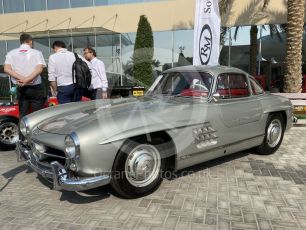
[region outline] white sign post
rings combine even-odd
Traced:
[[[219,11],[218,0],[196,0],[195,24],[194,27],[194,44],[193,65],[207,65],[212,66],[219,65],[220,45],[221,24],[221,20]]]

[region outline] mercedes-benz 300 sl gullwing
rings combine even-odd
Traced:
[[[284,132],[292,126],[293,119],[291,102],[286,98],[265,93],[253,77],[238,69],[220,66],[214,67],[199,67],[189,66],[176,68],[166,71],[157,78],[144,97],[140,99],[131,98],[72,103],[44,109],[24,117],[20,122],[20,128],[21,138],[17,145],[17,152],[20,159],[25,158],[28,166],[53,184],[54,189],[61,190],[80,191],[111,184],[113,188],[120,196],[128,198],[143,196],[153,191],[159,186],[166,173],[175,171],[216,158],[251,148],[261,154],[272,154],[278,149],[282,142]]]

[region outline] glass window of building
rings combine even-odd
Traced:
[[[7,52],[8,52],[19,47],[20,47],[20,41],[18,40],[11,40],[7,41]]]
[[[9,13],[20,12],[24,12],[24,1],[22,0],[3,0],[3,3],[4,13]]]
[[[46,10],[46,0],[34,0],[36,1],[30,0],[25,0],[25,10],[28,11],[39,11]]]
[[[121,0],[93,0],[95,1],[95,5],[97,6],[102,5],[108,5],[119,4],[123,1]]]
[[[122,4],[134,3],[141,2],[145,2],[146,0],[122,0],[121,1]],[[151,0],[147,0],[148,1],[149,1]]]
[[[34,41],[34,48],[42,52],[43,55],[45,60],[47,61],[49,57],[50,53],[49,44],[49,38],[35,38]]]
[[[121,69],[120,56],[120,49],[121,51],[120,44],[120,34],[107,34],[105,35],[98,35],[96,41],[96,45],[97,57],[101,59],[104,63],[106,68],[110,71],[112,72],[119,73]]]
[[[221,50],[220,57],[219,61],[221,65],[228,65],[242,69],[246,71],[247,72],[249,71],[250,49],[250,26],[242,26],[238,28],[237,38],[235,39],[234,40],[234,36],[236,29],[236,27],[231,28],[231,33],[228,31],[224,38],[225,42],[224,45]],[[231,34],[231,39],[230,37]]]
[[[51,39],[50,37],[51,55],[53,52],[52,46],[55,41],[61,41],[65,43],[66,47],[67,50],[72,51],[72,41],[71,37],[52,37]]]
[[[69,2],[69,0],[48,0],[47,3],[48,3],[47,8],[50,9],[61,9],[68,8],[70,7]]]
[[[5,41],[0,41],[0,63],[1,67],[3,65],[5,61],[6,51],[6,45]]]
[[[3,12],[3,9],[2,0],[0,0],[0,14],[4,13]]]
[[[122,58],[124,62],[128,61],[132,57],[134,48],[134,45],[136,37],[136,33],[132,32],[134,33],[128,33],[122,34],[122,38],[123,38],[129,42],[126,45],[122,46]]]
[[[106,70],[110,85],[120,85],[121,81],[121,74],[122,68],[121,57],[120,36],[120,34],[105,34],[101,35],[97,35],[96,38],[96,46],[97,58],[98,58],[104,62]]]
[[[124,33],[126,34],[122,34],[122,38],[123,42],[125,40],[127,41],[125,45],[124,43],[122,46],[122,62],[123,74],[128,77],[126,77],[123,78],[124,82],[123,80],[124,85],[129,85],[128,76],[130,79],[132,75],[133,77],[133,64],[132,60],[134,48],[134,45],[136,37],[136,33]]]
[[[173,52],[174,66],[180,66],[191,65],[193,60],[193,44],[194,40],[193,38],[194,34],[194,30],[175,30],[174,33]]]
[[[93,6],[93,0],[70,0],[71,7],[80,7]]]
[[[72,37],[73,41],[73,45],[74,51],[75,52],[81,55],[83,55],[83,49],[86,47],[95,47],[95,37],[93,36],[74,36],[76,37]]]
[[[172,67],[172,62],[176,62],[176,60],[173,60],[172,51],[173,43],[172,39],[173,33],[172,31],[166,31],[164,32],[155,32],[153,33],[154,39],[154,60],[153,68],[155,71],[155,75],[159,75],[162,70],[167,69]]]

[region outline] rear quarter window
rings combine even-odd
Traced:
[[[236,98],[241,98],[250,96],[250,93],[247,78],[245,75],[241,74],[230,73],[228,74],[222,74],[218,76],[217,83],[217,91],[223,99]]]
[[[250,77],[249,76],[251,88],[253,96],[254,95],[260,95],[264,93],[264,91],[260,84],[254,79],[256,78]]]

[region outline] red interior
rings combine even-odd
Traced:
[[[206,97],[209,95],[207,94],[209,93],[205,92],[199,90],[191,89],[187,89],[183,90],[180,94],[181,96],[198,97]]]
[[[19,108],[18,103],[14,103],[13,105],[5,106],[0,106],[0,116],[5,115],[12,116],[18,118],[19,118]],[[58,101],[56,97],[50,97],[46,103],[45,103],[44,107],[46,108],[52,106],[58,105]],[[90,99],[85,97],[82,97],[82,101],[90,101]],[[30,110],[31,112],[31,109]]]
[[[220,96],[229,97],[229,96],[234,97],[249,96],[250,95],[248,89],[231,89],[229,92],[229,89],[218,89],[218,94],[219,92]]]

